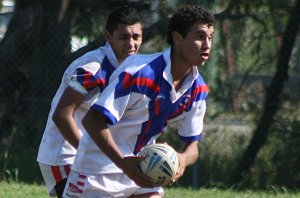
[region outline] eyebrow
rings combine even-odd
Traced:
[[[120,33],[121,36],[127,36],[132,34],[130,33]],[[141,35],[141,33],[133,33],[132,35]]]
[[[194,33],[196,34],[202,34],[207,35],[205,31],[201,30],[199,30]],[[210,36],[214,34],[214,31],[209,35]]]

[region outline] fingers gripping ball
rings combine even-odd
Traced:
[[[169,184],[174,176],[176,175],[178,168],[179,164],[177,154],[175,150],[170,146],[165,144],[151,144],[153,145],[148,145],[144,147],[143,148],[139,154],[139,156],[145,156],[145,159],[141,161],[139,165],[142,172],[152,178],[155,184],[155,185],[162,186]]]

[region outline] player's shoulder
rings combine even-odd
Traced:
[[[100,68],[101,64],[102,61],[105,55],[105,52],[101,46],[100,48],[90,51],[81,56],[72,62],[68,68],[67,69],[65,73],[73,73],[76,69],[80,68],[84,68],[84,70],[94,73]]]
[[[155,52],[157,53],[147,54],[137,54],[129,56],[124,62],[127,62],[133,64],[133,63],[138,64],[146,64],[163,55],[163,53],[161,52]]]
[[[76,59],[73,63],[76,64],[82,64],[92,62],[101,62],[101,61],[105,55],[105,52],[103,48],[101,46],[100,48],[90,51],[86,53],[80,57]]]
[[[156,59],[161,58],[163,58],[163,53],[161,52],[156,52],[158,53],[148,54],[137,54],[129,56],[121,65],[125,70],[129,72],[131,71],[135,71],[139,70],[150,63]]]
[[[152,61],[162,56],[162,52],[156,52],[158,53],[148,54],[139,54],[131,55],[125,59],[121,65],[117,68],[111,76],[110,78],[111,82],[113,80],[123,72],[128,73],[131,75],[133,75],[137,72],[139,71],[147,65]]]

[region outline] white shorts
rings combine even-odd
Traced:
[[[158,193],[163,197],[164,192],[162,187],[148,188],[142,188],[138,186],[123,173],[105,174],[99,174],[95,175],[89,174],[81,174],[75,171],[71,170],[63,195],[64,198],[76,198],[87,197],[100,198],[123,197],[128,197],[132,195],[137,195],[149,193]]]
[[[48,190],[49,196],[55,197],[56,195],[55,188],[54,190],[55,185],[64,179],[67,178],[70,172],[70,165],[60,166],[53,166],[40,163],[39,162],[40,169],[45,182]]]

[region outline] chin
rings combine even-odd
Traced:
[[[202,68],[203,66],[204,68],[205,61],[203,62],[199,64],[198,63],[198,67]]]

